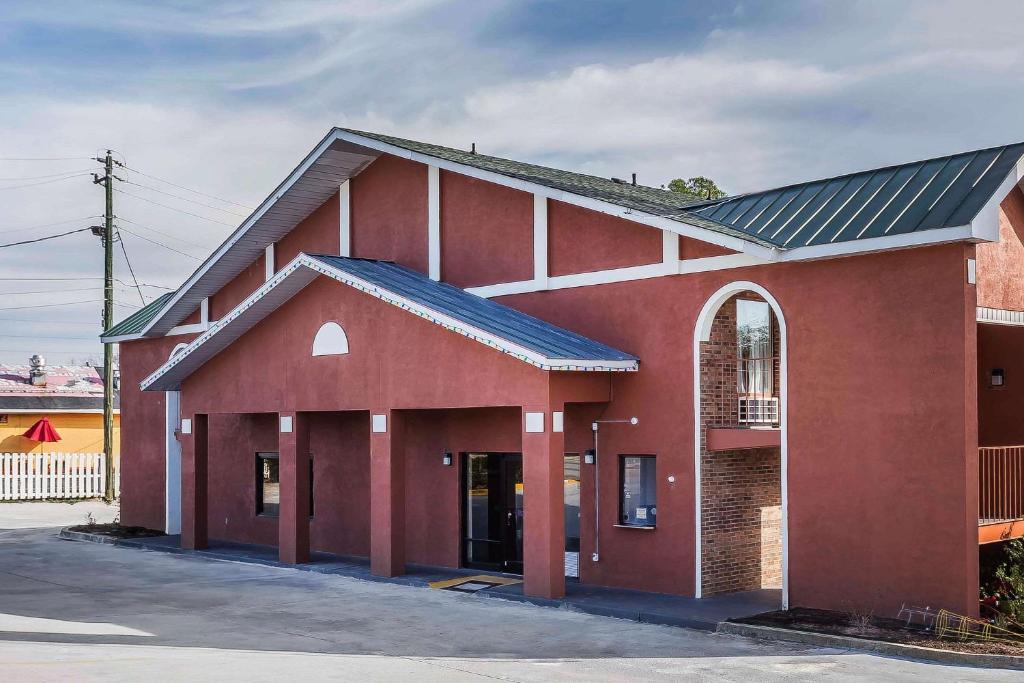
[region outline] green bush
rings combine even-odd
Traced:
[[[981,590],[982,616],[992,618],[1001,625],[1018,627],[1024,623],[1024,542],[1020,539],[1016,539],[983,552],[981,560]]]

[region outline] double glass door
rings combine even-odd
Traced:
[[[466,453],[463,459],[463,566],[521,574],[523,569],[523,478],[522,455],[518,453]]]

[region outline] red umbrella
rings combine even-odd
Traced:
[[[56,442],[62,439],[60,435],[51,424],[47,416],[39,420],[23,434],[24,437],[39,442]]]

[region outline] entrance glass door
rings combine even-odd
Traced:
[[[521,574],[523,566],[523,474],[521,453],[466,453],[463,458],[463,564],[467,567],[477,567],[511,573]]]

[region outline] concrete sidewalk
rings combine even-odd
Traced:
[[[673,595],[587,585],[568,580],[565,598],[554,600],[524,596],[522,583],[495,587],[475,593],[478,597],[503,599],[647,623],[686,627],[714,632],[720,622],[736,617],[749,616],[780,608],[781,591],[765,590],[730,594],[701,599]],[[212,540],[209,548],[197,551],[180,549],[180,536],[163,536],[150,538],[116,540],[114,545],[180,554],[193,554],[214,559],[294,569],[302,571],[343,576],[377,582],[426,588],[430,583],[462,576],[488,574],[478,569],[463,569],[410,565],[405,575],[394,577],[372,576],[367,559],[340,556],[317,552],[311,553],[311,562],[298,565],[286,565],[279,562],[277,547]],[[76,534],[62,534],[73,539]]]

